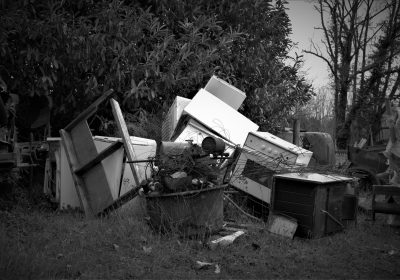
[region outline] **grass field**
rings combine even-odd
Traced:
[[[205,241],[182,238],[174,234],[162,235],[152,231],[144,220],[130,215],[129,211],[116,212],[106,218],[88,221],[80,213],[64,213],[16,208],[10,211],[0,211],[0,279],[192,279],[274,279],[278,278],[289,279],[400,279],[400,230],[385,225],[383,215],[378,215],[378,222],[365,221],[366,216],[359,214],[357,226],[351,226],[343,232],[319,239],[310,240],[296,238],[292,240],[270,234],[263,228],[263,224],[253,224],[260,228],[251,230],[230,245],[212,250],[205,246]],[[200,270],[196,265],[196,260],[218,264],[219,272],[214,265]]]

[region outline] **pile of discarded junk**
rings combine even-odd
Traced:
[[[148,217],[151,224],[158,229],[168,229],[172,228],[215,231],[220,229],[224,222],[223,206],[226,188],[233,188],[259,200],[269,206],[269,228],[273,232],[288,236],[319,237],[342,230],[345,226],[344,220],[354,220],[356,216],[355,210],[357,205],[353,179],[336,174],[312,172],[307,167],[314,153],[267,132],[258,131],[259,126],[237,111],[246,97],[245,93],[213,75],[204,88],[200,89],[192,100],[177,95],[162,124],[162,142],[129,135],[119,104],[111,98],[112,90],[107,92],[68,125],[60,131],[60,138],[48,138],[50,155],[47,159],[44,192],[55,197],[60,209],[81,208],[88,217],[102,216],[121,207]],[[119,138],[99,136],[92,136],[87,119],[96,113],[97,107],[108,99],[119,130]]]

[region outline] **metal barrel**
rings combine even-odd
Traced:
[[[222,139],[210,136],[207,137],[202,140],[202,148],[204,151],[205,152],[211,154],[219,154],[224,152],[225,150],[225,143]]]

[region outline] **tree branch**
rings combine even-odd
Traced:
[[[332,47],[332,46],[329,39],[328,30],[325,24],[324,15],[323,3],[322,0],[319,0],[320,10],[317,9],[317,11],[319,11],[321,19],[321,22],[322,28],[324,32],[327,43],[329,47],[329,51],[332,55],[334,53]],[[332,9],[332,7],[328,5],[329,9]],[[327,3],[327,1],[324,2]]]
[[[319,58],[320,58],[325,61],[332,72],[333,73],[335,73],[333,67],[328,59],[323,56],[322,55],[311,51],[305,50],[303,50],[303,52],[314,55],[315,56]]]

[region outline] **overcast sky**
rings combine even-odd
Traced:
[[[287,12],[292,23],[292,33],[291,37],[294,42],[298,42],[298,47],[290,53],[294,55],[295,50],[300,55],[303,49],[310,49],[310,40],[312,39],[316,44],[320,43],[322,36],[322,31],[314,29],[320,26],[320,18],[318,12],[314,9],[313,4],[317,1],[303,0],[288,0],[289,3]],[[329,83],[329,77],[326,63],[320,59],[314,56],[308,54],[304,54],[304,58],[305,64],[303,70],[307,72],[306,76],[308,80],[312,81],[315,88],[321,87]]]

